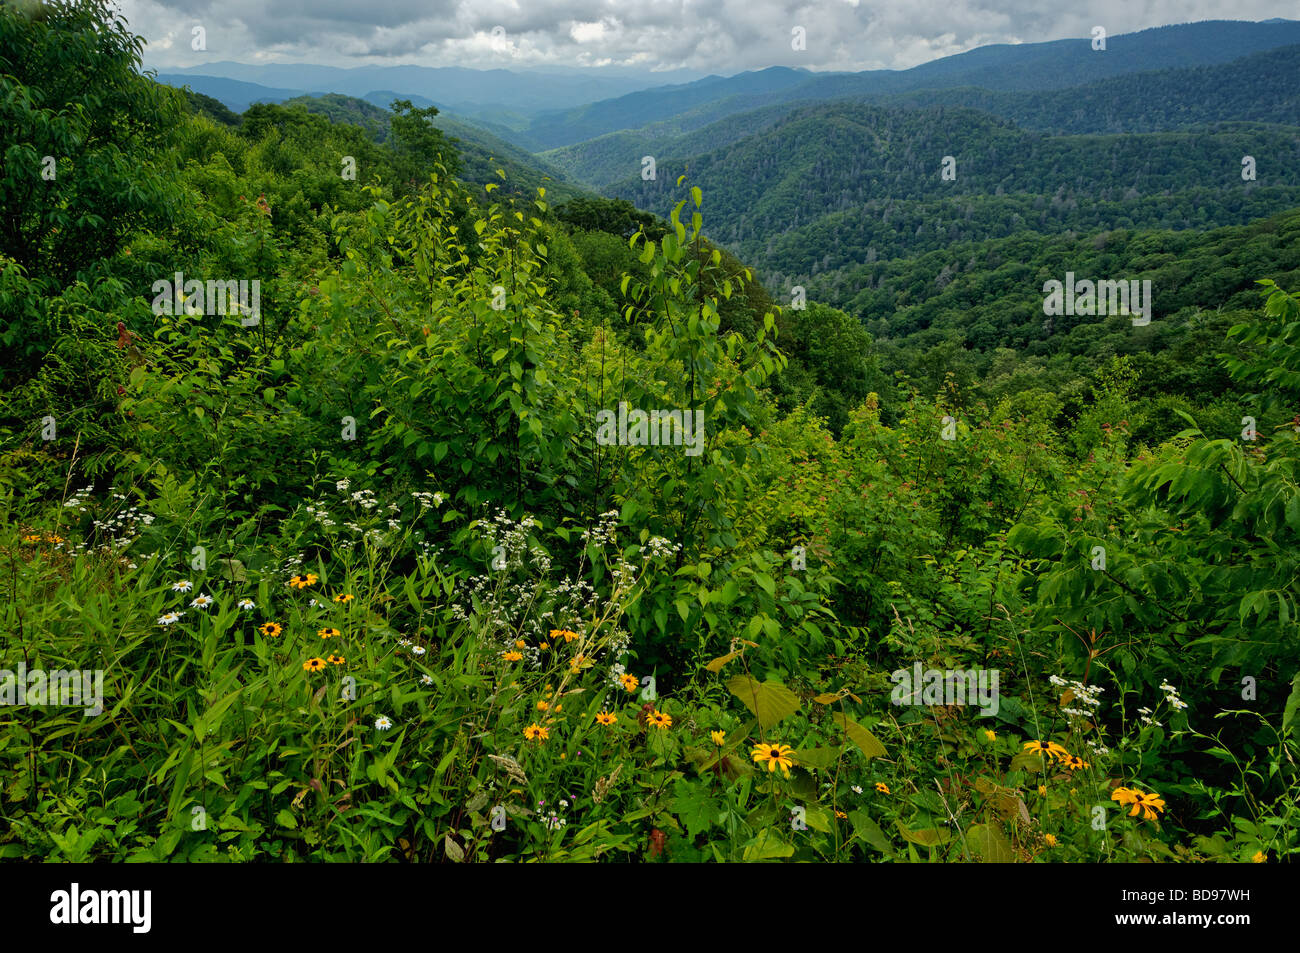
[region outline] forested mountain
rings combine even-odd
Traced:
[[[652,181],[633,176],[608,191],[660,215],[670,208],[674,177],[687,172],[710,195],[711,235],[757,268],[779,290],[850,263],[904,256],[961,241],[1004,236],[1027,230],[1049,232],[1114,228],[1211,226],[1246,222],[1279,207],[1300,204],[1300,137],[1294,127],[1231,123],[1185,131],[1121,136],[1046,136],[976,111],[958,108],[890,109],[854,102],[826,104],[785,116],[752,136],[688,161],[663,161]],[[1242,159],[1256,158],[1257,179],[1244,182]],[[951,181],[942,178],[945,156],[953,158]]]
[[[986,46],[901,71],[878,70],[858,73],[804,74],[784,67],[746,73],[724,80],[712,78],[680,86],[641,92],[573,108],[560,115],[540,117],[518,135],[519,144],[544,151],[610,133],[693,114],[692,123],[709,122],[772,104],[881,96],[919,90],[941,90],[971,87],[1003,91],[1057,90],[1131,73],[1165,69],[1200,68],[1228,62],[1254,53],[1300,43],[1300,21],[1257,23],[1206,21],[1106,37],[1106,50],[1094,50],[1090,38],[1015,45]]]
[[[465,182],[481,185],[496,183],[514,191],[531,193],[541,186],[550,191],[557,202],[583,194],[582,190],[567,183],[563,174],[543,160],[473,125],[439,113],[428,120],[453,142],[461,164],[460,178]],[[298,97],[285,101],[285,107],[300,105],[310,112],[326,116],[332,122],[350,124],[363,128],[374,141],[381,143],[388,141],[392,115],[389,110],[366,100],[334,94],[317,97]],[[428,100],[412,104],[428,108]],[[497,170],[505,173],[504,180]]]
[[[1295,126],[1300,120],[1300,91],[1292,78],[1300,66],[1300,46],[1289,46],[1213,66],[1146,71],[1076,87],[1028,92],[1013,92],[967,88],[922,90],[905,94],[854,98],[881,107],[965,107],[1006,119],[1022,128],[1054,134],[1153,132],[1221,122],[1260,122]],[[572,178],[598,188],[610,188],[638,172],[641,156],[650,155],[672,167],[683,167],[693,159],[763,131],[787,117],[817,112],[815,100],[771,105],[713,120],[716,110],[709,106],[677,115],[671,120],[613,133],[542,153]]]

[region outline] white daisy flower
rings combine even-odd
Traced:
[[[433,685],[434,681],[430,675],[425,674],[420,677],[420,684],[427,686]]]
[[[191,606],[203,609],[207,609],[214,601],[211,596],[204,594],[200,594],[191,602]]]
[[[862,787],[857,785],[852,785],[851,790],[855,793],[861,795],[863,791]]]
[[[411,649],[413,654],[419,656],[426,654],[426,649],[422,646],[415,646]]]
[[[382,731],[390,729],[392,726],[391,720],[386,716],[381,716],[376,719],[374,725],[375,729]]]
[[[171,587],[172,591],[187,592],[193,588],[191,582],[187,580],[183,580],[173,584]]]
[[[174,612],[169,612],[158,618],[158,624],[164,626],[172,625],[180,619],[182,613]]]
[[[240,600],[238,603],[238,608],[246,610],[250,610],[256,608],[255,602],[246,598]]]

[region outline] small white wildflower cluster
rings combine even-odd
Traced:
[[[1183,710],[1189,706],[1179,696],[1177,688],[1170,684],[1166,680],[1161,683],[1160,688],[1166,694],[1165,701],[1169,706],[1175,710]]]
[[[426,510],[440,507],[446,498],[446,494],[440,492],[412,491],[411,496],[419,503],[422,512]]]
[[[110,553],[127,549],[139,538],[139,531],[153,523],[155,519],[153,515],[141,512],[139,507],[133,505],[117,511],[102,519],[97,518],[92,521],[93,528],[106,536],[107,540],[92,551]],[[93,487],[89,485],[78,490],[64,504],[65,508],[74,509],[81,513],[88,513],[94,504],[91,494]],[[127,502],[128,497],[122,493],[112,493],[111,497],[116,507]],[[74,547],[79,554],[90,549],[84,541]]]
[[[323,527],[328,528],[336,525],[335,521],[331,518],[323,503],[318,503],[314,505],[310,504],[305,507],[306,512],[310,515]]]
[[[1100,695],[1104,693],[1104,689],[1097,685],[1087,686],[1076,680],[1066,679],[1053,675],[1048,679],[1055,688],[1069,690],[1073,696],[1070,703],[1060,709],[1069,719],[1096,723],[1101,701]],[[1085,741],[1094,756],[1101,756],[1109,754],[1109,749],[1099,739],[1089,737]]]
[[[1101,703],[1100,696],[1105,690],[1097,685],[1087,686],[1078,681],[1065,679],[1054,675],[1049,677],[1049,681],[1056,687],[1066,689],[1074,695],[1069,706],[1060,708],[1062,712],[1068,716],[1094,722]]]
[[[557,830],[567,825],[567,819],[560,817],[554,809],[544,815],[542,812],[545,802],[544,800],[539,800],[538,804],[539,810],[539,815],[548,830]],[[568,800],[560,799],[559,804],[562,810],[568,808]]]
[[[88,512],[88,505],[91,501],[91,493],[94,487],[89,485],[76,491],[64,504],[64,508],[74,508],[83,513]]]
[[[663,537],[653,536],[646,543],[644,549],[647,558],[651,560],[669,559],[675,556],[681,550],[681,545],[670,541]]]
[[[584,542],[602,547],[615,541],[619,518],[619,510],[610,510],[600,515],[596,527],[584,530],[581,535]]]

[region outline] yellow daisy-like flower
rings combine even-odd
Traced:
[[[340,665],[344,664],[345,660],[343,656],[331,654],[327,661],[331,664],[336,665]]]
[[[656,710],[650,713],[647,717],[647,725],[661,729],[666,729],[672,726],[672,717],[663,712]]]
[[[786,745],[766,743],[758,743],[752,750],[752,759],[760,765],[766,764],[769,773],[774,773],[778,766],[787,778],[789,777],[789,769],[794,763],[792,758],[793,748]]]
[[[502,656],[505,661],[513,662],[522,660],[523,656],[520,652],[512,650],[504,652]]]
[[[1038,785],[1037,791],[1040,796],[1047,796],[1047,787],[1044,785]]]
[[[269,637],[278,637],[283,631],[282,626],[277,623],[269,622],[260,626],[259,629],[263,634]]]
[[[341,594],[333,597],[333,601],[336,603],[348,603],[354,600],[354,595],[350,594]]]
[[[1267,858],[1265,853],[1261,851],[1257,851],[1251,858],[1251,863],[1262,863],[1266,862]]]
[[[305,575],[294,575],[289,581],[290,586],[300,589],[313,585],[318,581],[318,577],[314,574],[309,573]]]
[[[1165,802],[1161,797],[1153,792],[1148,793],[1135,789],[1118,787],[1113,791],[1111,799],[1125,806],[1132,806],[1129,817],[1137,817],[1140,812],[1144,820],[1156,820],[1159,812],[1165,810]]]
[[[598,724],[609,726],[615,724],[616,718],[613,712],[602,711],[595,716],[595,719]]]
[[[722,746],[725,742],[726,735],[724,731],[720,730],[715,730],[710,732],[711,739],[715,745]]]
[[[847,819],[847,813],[839,810],[835,810],[835,814],[836,818],[841,819]]]
[[[1068,756],[1067,751],[1059,743],[1047,741],[1035,740],[1027,743],[1023,746],[1024,750],[1039,754],[1062,762]]]
[[[888,795],[890,792],[888,785],[883,782],[878,782],[875,784],[875,788],[879,794],[880,793]]]
[[[24,543],[31,544],[39,543],[42,538],[39,534],[30,534],[24,536],[22,540]]]
[[[527,644],[525,640],[516,640],[515,644],[516,648],[521,649],[525,648]]]
[[[541,642],[539,645],[539,649],[544,651],[549,649],[550,647],[549,643],[545,642]]]
[[[996,732],[991,729],[986,729],[984,733],[986,740],[991,742],[996,739]]]
[[[629,674],[623,674],[619,680],[626,691],[633,692],[637,690],[640,684],[639,680],[636,676]]]
[[[318,657],[313,657],[303,663],[303,670],[311,672],[317,672],[323,670],[326,664],[325,660]]]
[[[1075,771],[1090,767],[1090,763],[1075,755],[1071,755],[1062,760],[1062,764],[1071,771]]]
[[[554,641],[558,642],[559,638],[563,637],[566,643],[571,641],[580,637],[578,633],[565,629],[552,629],[549,634],[550,638]]]
[[[1044,839],[1047,846],[1051,848],[1058,846],[1058,839],[1052,834],[1048,833],[1044,835]]]
[[[528,725],[524,730],[524,735],[527,740],[539,740],[544,741],[549,738],[549,729],[535,723]]]
[[[537,702],[536,705],[537,710],[544,711],[548,710],[550,706],[546,701],[542,700]]]
[[[330,627],[326,627],[318,630],[318,635],[323,638],[330,638],[339,636],[341,634],[340,630]]]
[[[45,537],[45,541],[56,545],[65,542],[64,538],[56,534],[47,534]]]

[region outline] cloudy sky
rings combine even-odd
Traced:
[[[342,66],[409,64],[513,69],[543,66],[623,66],[649,70],[686,69],[725,74],[779,64],[819,70],[903,68],[982,45],[1086,37],[1096,24],[1115,34],[1175,23],[1222,18],[1261,20],[1276,17],[1300,18],[1300,7],[1287,0],[1107,0],[1068,6],[1057,0],[667,0],[115,0],[135,31],[149,42],[144,65],[161,70],[201,65],[204,59],[251,63],[306,62]],[[206,53],[191,50],[193,27],[206,30]],[[792,50],[792,30],[805,30],[806,50]]]

